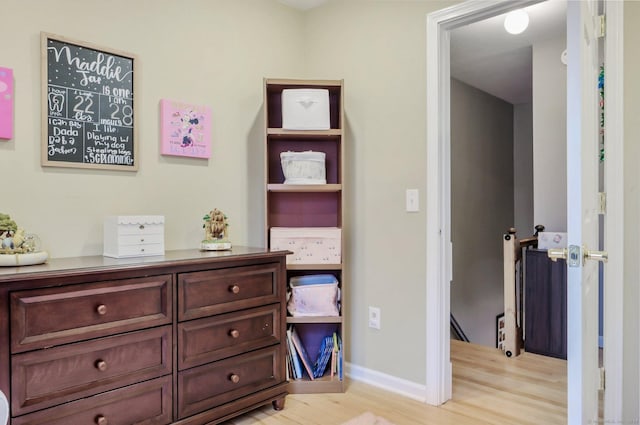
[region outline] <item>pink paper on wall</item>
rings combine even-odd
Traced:
[[[0,139],[13,139],[13,95],[14,97],[13,88],[13,73],[12,69],[0,67]]]
[[[161,154],[166,155],[184,156],[202,158],[210,158],[211,133],[211,111],[209,107],[189,104],[166,99],[162,99],[160,103],[161,115]]]

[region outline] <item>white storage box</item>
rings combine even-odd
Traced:
[[[563,232],[539,232],[538,237],[538,249],[563,248],[567,248],[567,233]]]
[[[329,91],[326,89],[282,89],[282,128],[293,130],[326,130],[330,129]]]
[[[116,258],[159,255],[164,255],[164,216],[107,216],[104,221],[104,247],[103,256]]]
[[[273,227],[270,232],[270,244],[271,250],[288,250],[294,253],[287,256],[287,264],[341,264],[341,229],[334,227],[314,227],[296,228]]]
[[[282,170],[285,177],[284,184],[326,184],[326,179],[325,160],[326,156],[324,152],[304,151],[306,152],[295,152],[287,151],[280,154]]]
[[[290,294],[287,305],[287,309],[293,317],[308,316],[339,316],[339,309],[340,291],[338,285],[338,281],[334,275],[328,274],[318,274],[292,277],[289,282]]]

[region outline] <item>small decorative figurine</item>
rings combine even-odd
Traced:
[[[232,248],[230,240],[229,242],[227,217],[223,212],[215,208],[203,217],[204,222],[203,227],[205,230],[205,238],[201,243],[201,250],[228,250]]]
[[[0,213],[0,266],[13,266],[39,264],[44,262],[48,259],[48,254],[40,249],[40,241],[37,235],[33,234],[26,234],[9,215]]]

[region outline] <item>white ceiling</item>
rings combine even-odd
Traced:
[[[548,0],[525,8],[530,18],[529,27],[520,35],[509,35],[504,29],[504,15],[494,17],[456,29],[451,32],[451,73],[453,77],[513,104],[525,103],[531,101],[531,82],[532,78],[531,45],[546,39],[566,36],[566,0]]]

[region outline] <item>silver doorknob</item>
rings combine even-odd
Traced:
[[[570,245],[569,248],[554,248],[548,250],[548,257],[554,262],[560,259],[566,259],[569,267],[578,267],[588,259],[604,262],[608,262],[608,253],[605,251],[593,251],[582,248],[582,251],[579,246],[574,245]]]
[[[604,251],[590,251],[585,249],[584,252],[584,258],[603,262],[607,262],[608,260],[608,252]]]
[[[556,262],[559,259],[567,259],[567,255],[568,251],[566,248],[549,248],[547,254],[548,252],[548,256],[552,261]]]

